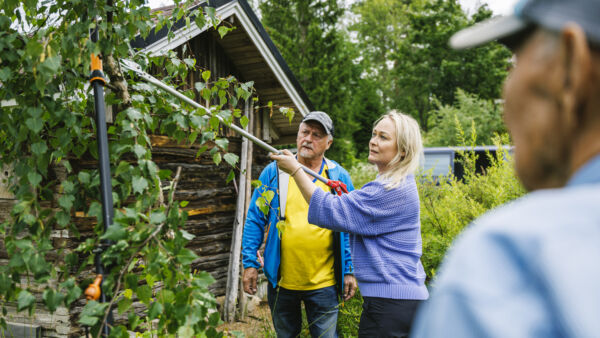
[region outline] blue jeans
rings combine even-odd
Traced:
[[[288,290],[280,287],[274,288],[269,284],[268,289],[268,301],[271,311],[274,327],[278,338],[296,337],[301,333],[302,325],[301,302],[304,302],[309,330],[313,338],[337,338],[338,300],[336,286],[331,286],[315,290],[305,291]]]

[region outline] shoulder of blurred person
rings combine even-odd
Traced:
[[[561,1],[557,0],[520,1],[513,16],[478,25],[455,35],[451,44],[465,49],[497,38],[514,49],[517,62],[504,85],[505,121],[513,139],[517,174],[527,189],[534,192],[475,221],[455,243],[443,263],[430,300],[421,310],[413,333],[413,337],[475,337],[490,336],[513,337],[596,337],[600,331],[600,270],[597,263],[600,259],[600,125],[600,22],[596,19],[600,10],[600,1],[586,0]]]
[[[600,271],[597,263],[600,259],[600,212],[598,208],[600,184],[556,189],[540,190],[487,214],[473,223],[456,241],[448,253],[432,287],[434,291],[430,300],[422,306],[412,337],[523,337],[527,336],[544,337],[591,337],[600,332],[600,323],[597,319],[600,312],[600,288],[596,287],[600,280]]]

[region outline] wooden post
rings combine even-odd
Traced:
[[[243,230],[243,224],[246,205],[246,193],[247,179],[246,175],[249,144],[248,139],[243,138],[241,150],[239,186],[236,207],[236,212],[234,221],[231,246],[227,278],[226,291],[224,306],[224,320],[232,323],[235,319],[235,312],[238,296],[240,269],[241,246]],[[248,101],[245,104],[245,110],[248,114]]]
[[[245,174],[246,176],[246,187],[240,188],[245,190],[246,198],[244,212],[245,210],[244,219],[246,215],[250,204],[252,191],[252,174],[253,152],[253,143],[249,141],[248,146],[248,152],[246,170]],[[246,297],[244,296],[244,292],[242,283],[242,279],[240,278],[238,310],[238,318],[242,320],[246,317]],[[248,129],[256,135],[256,128],[254,127],[255,113],[254,115],[253,100],[248,100],[250,103],[248,108],[247,113],[249,117]],[[240,275],[243,276],[243,267],[241,264],[240,269]]]

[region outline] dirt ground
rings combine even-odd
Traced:
[[[219,326],[218,329],[225,333],[226,337],[246,337],[250,338],[259,337],[275,337],[274,331],[272,325],[269,308],[267,302],[261,302],[252,312],[248,314],[244,320],[232,323],[226,323]]]

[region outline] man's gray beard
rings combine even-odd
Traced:
[[[318,156],[316,153],[307,151],[308,150],[302,149],[298,152],[298,156],[304,158],[302,159],[311,160],[317,158]]]

